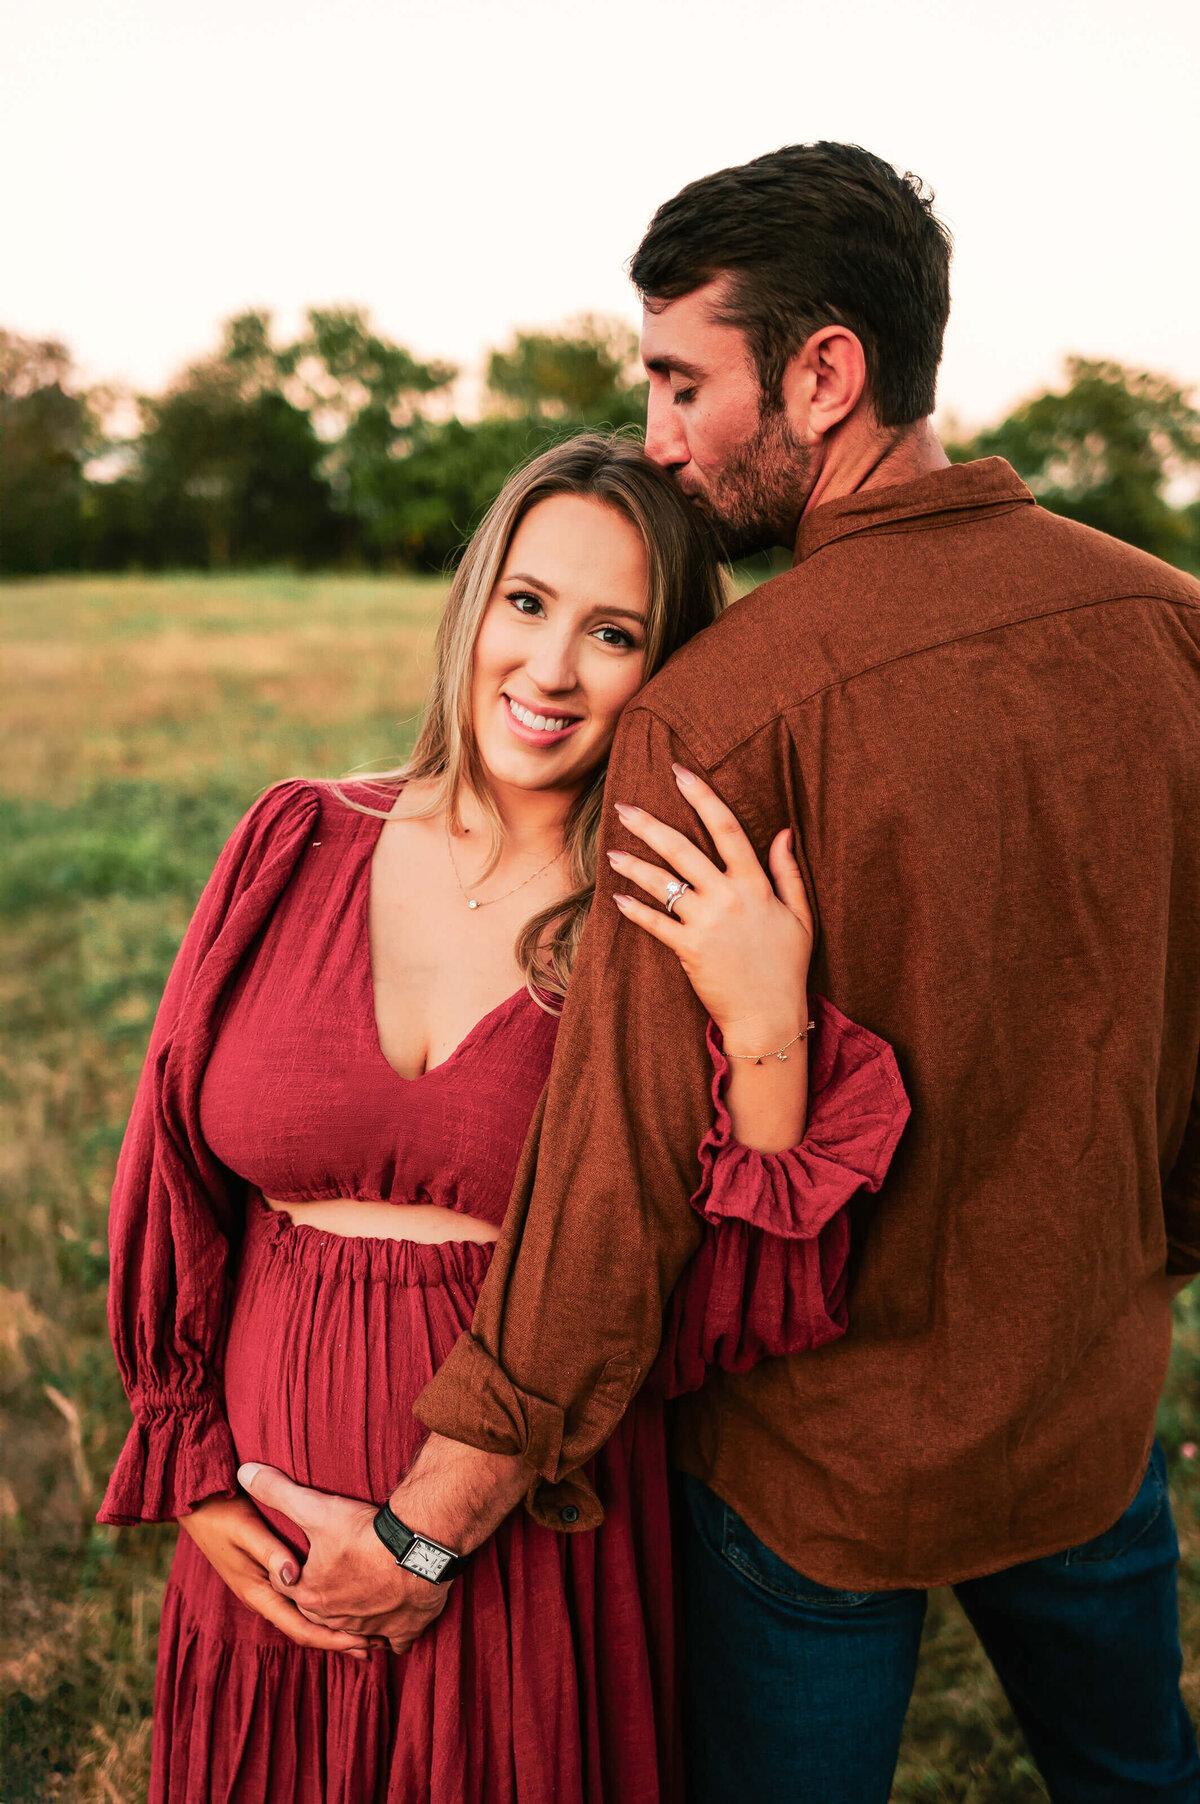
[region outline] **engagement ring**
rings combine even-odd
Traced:
[[[693,886],[686,882],[673,878],[667,885],[666,894],[666,912],[676,918],[674,913],[675,905],[681,896]]]

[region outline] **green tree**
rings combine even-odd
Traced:
[[[226,321],[217,353],[186,368],[161,397],[141,400],[143,424],[135,475],[145,527],[145,560],[156,565],[182,564],[213,567],[278,561],[323,562],[338,555],[341,528],[333,509],[331,488],[321,469],[326,451],[307,412],[283,392],[296,369],[295,347],[274,347],[269,313],[250,312]]]
[[[383,410],[394,429],[400,430],[418,415],[423,398],[448,388],[459,372],[449,363],[419,361],[408,350],[375,332],[365,311],[350,307],[309,309],[306,334],[288,351],[288,368],[296,371],[302,386],[302,404],[315,418],[324,438],[342,440],[366,411]]]
[[[513,469],[552,443],[592,427],[641,428],[645,418],[645,385],[635,379],[636,340],[626,326],[587,317],[556,333],[518,334],[506,349],[491,352],[487,365],[488,391],[494,407],[481,421],[429,420],[414,399],[408,402],[409,418],[392,414],[390,427],[376,421],[377,437],[371,441],[372,415],[364,411],[353,427],[350,497],[366,554],[377,561],[398,561],[428,569],[443,569],[454,557]]]
[[[313,309],[307,313],[307,333],[291,350],[293,378],[288,392],[306,411],[326,448],[321,469],[331,484],[338,509],[352,524],[356,548],[372,557],[382,550],[376,525],[391,465],[408,452],[411,432],[423,418],[423,404],[429,396],[446,392],[459,373],[452,364],[419,361],[406,349],[374,331],[366,313],[356,308]]]
[[[454,417],[441,422],[415,421],[405,436],[404,455],[374,462],[359,489],[360,521],[370,556],[379,561],[398,562],[429,570],[443,570],[453,559],[511,472],[562,434],[526,418],[493,417],[470,423]]]
[[[639,380],[636,335],[622,322],[584,315],[559,333],[518,333],[508,347],[491,351],[487,368],[487,387],[504,410],[536,419],[576,420],[582,423],[641,424],[645,411],[645,384]]]
[[[60,342],[30,340],[0,329],[0,571],[7,574],[50,572],[78,568],[81,554],[85,463],[97,445],[97,433],[86,395],[76,390],[71,355]]]
[[[1124,367],[1114,361],[1069,358],[1066,390],[1036,395],[997,426],[981,431],[971,442],[947,447],[956,460],[1000,454],[1013,464],[1045,507],[1107,532],[1176,564],[1193,565],[1200,556],[1196,510],[1173,506],[1165,493],[1171,480],[1200,472],[1200,416],[1187,393],[1166,376]]]

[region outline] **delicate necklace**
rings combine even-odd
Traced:
[[[449,822],[449,812],[445,820],[446,839],[449,858],[456,881],[469,909],[474,910],[492,905],[506,899],[541,875],[562,857],[566,847],[561,848],[549,861],[513,888],[499,896],[482,901],[469,896],[462,883],[454,857]]]

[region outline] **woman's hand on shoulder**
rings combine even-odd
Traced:
[[[813,943],[813,919],[787,827],[772,839],[766,873],[737,818],[702,779],[677,765],[673,768],[681,792],[707,829],[724,867],[715,863],[688,838],[642,810],[618,802],[617,811],[627,831],[645,843],[669,868],[627,853],[609,852],[612,868],[655,900],[659,907],[620,893],[613,898],[625,916],[675,952],[699,999],[727,1040],[739,1050],[775,1050],[807,1023],[807,978]],[[672,895],[678,895],[672,913],[663,912]],[[667,887],[673,882],[687,885],[681,894]]]
[[[272,1588],[271,1572],[285,1583],[296,1583],[301,1562],[273,1532],[249,1498],[209,1499],[180,1521],[181,1528],[186,1531],[240,1602],[267,1620],[299,1645],[319,1650],[343,1652],[357,1659],[366,1659],[370,1641],[366,1636],[326,1629],[306,1618],[295,1604]]]

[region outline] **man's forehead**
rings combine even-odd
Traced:
[[[725,297],[726,278],[720,277],[675,300],[644,305],[640,341],[641,358],[646,368],[654,373],[693,376],[744,352],[744,336],[740,330],[717,317]]]

